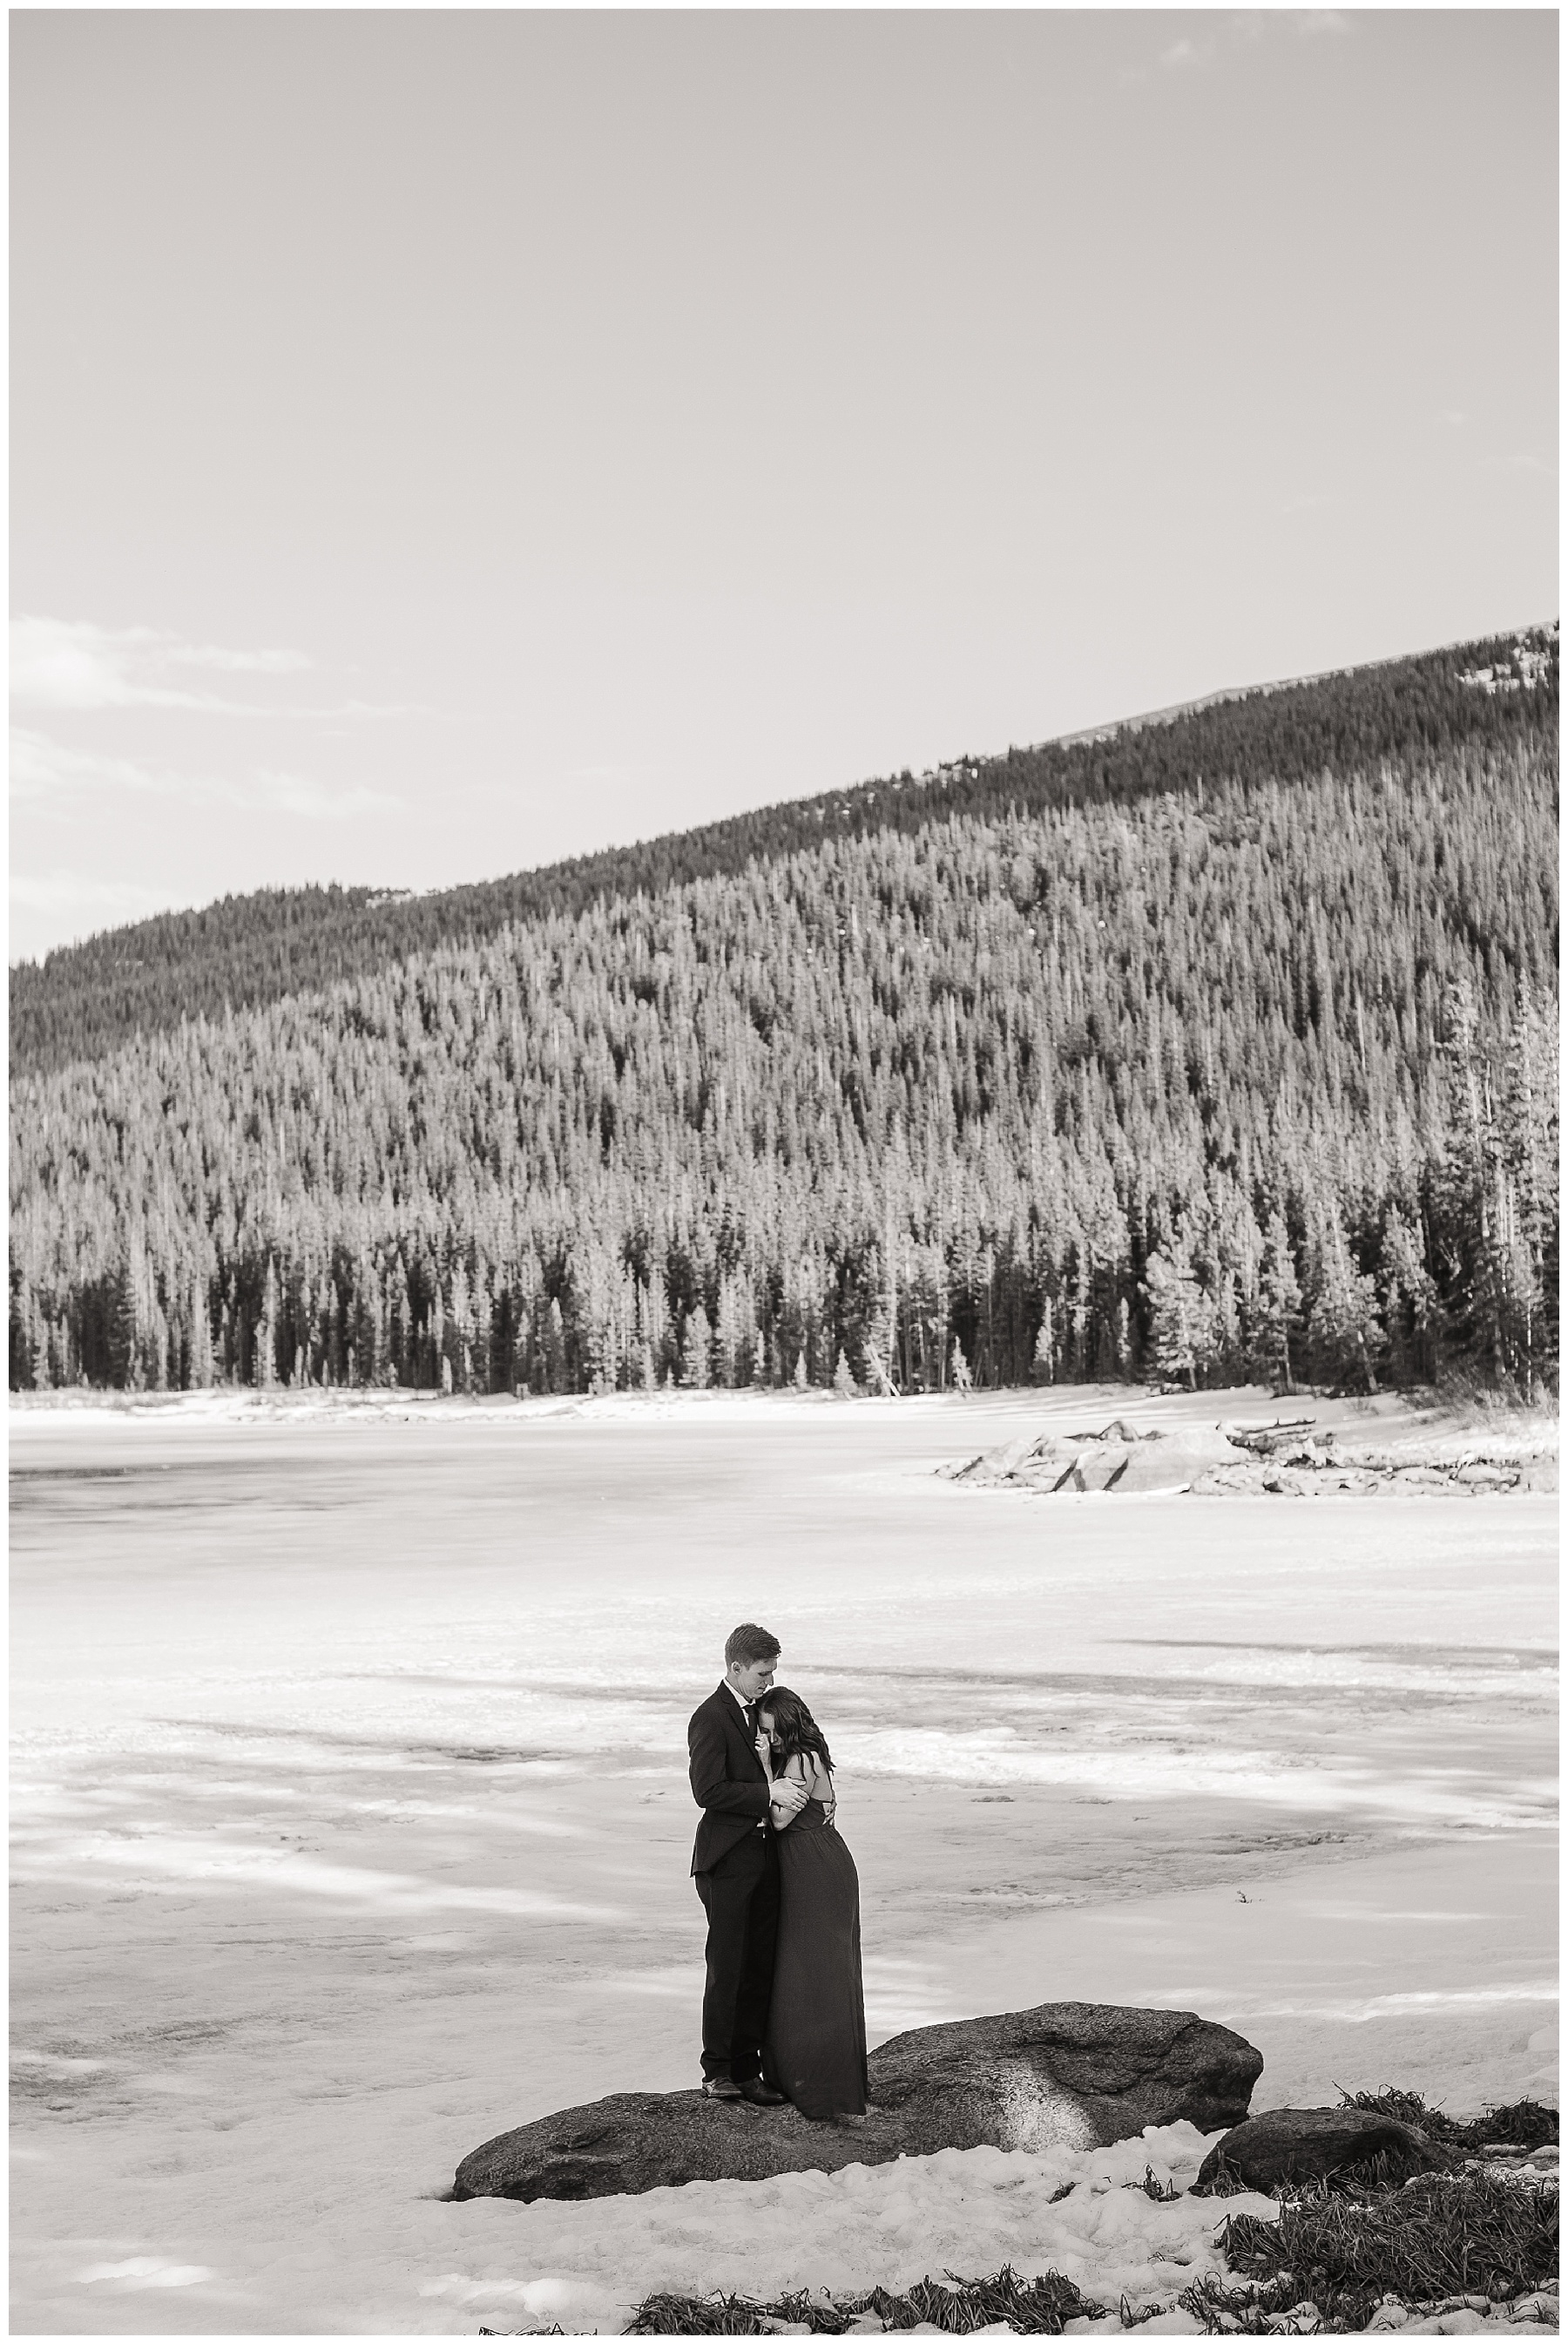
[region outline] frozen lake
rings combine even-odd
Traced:
[[[1260,1394],[1160,1402],[1085,1390],[881,1405],[739,1396],[513,1408],[244,1411],[215,1400],[142,1412],[14,1412],[15,2036],[21,2086],[13,2228],[16,2329],[61,2332],[474,2331],[464,2286],[526,2271],[528,2208],[440,2202],[459,2156],[507,2125],[606,2092],[695,2082],[703,1920],[690,1882],[684,1720],[718,1677],[728,1628],[759,1618],[784,1644],[780,1672],[817,1710],[842,1771],[840,1821],[861,1872],[871,2039],[930,2020],[1064,1996],[1176,2004],[1240,2026],[1266,2054],[1257,2107],[1392,2081],[1479,2101],[1544,2084],[1554,2045],[1555,1502],[1552,1498],[1039,1498],[950,1487],[932,1469],[1034,1427],[1274,1414]]]

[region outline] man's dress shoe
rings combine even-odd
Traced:
[[[744,2080],[739,2086],[741,2096],[754,2106],[775,2107],[784,2105],[785,2096],[758,2076]]]
[[[739,2101],[743,2096],[740,2088],[729,2076],[705,2076],[701,2086],[702,2095],[726,2101]]]

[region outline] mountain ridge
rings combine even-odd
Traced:
[[[1453,1375],[1528,1394],[1555,1381],[1557,1278],[1557,675],[1555,634],[1446,653],[1238,702],[1100,743],[879,793],[859,821],[794,820],[741,866],[552,909],[217,1017],[198,1014],[13,1085],[11,1368],[13,1388],[343,1385],[528,1393],[758,1383],[913,1390],[1132,1378],[1372,1386]]]
[[[1508,662],[1523,682],[1555,682],[1558,630],[1555,622],[1263,684],[1235,687],[1007,753],[956,758],[916,774],[909,770],[485,881],[420,893],[336,884],[262,891],[110,930],[11,969],[11,1067],[39,1070],[103,1055],[139,1031],[168,1030],[188,1014],[219,1015],[326,986],[447,943],[480,941],[514,923],[776,859],[824,838],[915,828],[943,813],[1134,799],[1161,789],[1189,790],[1241,770],[1303,775],[1347,757],[1436,748],[1457,736],[1518,730],[1494,695],[1468,692],[1462,662]]]

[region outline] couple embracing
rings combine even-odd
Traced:
[[[736,1629],[725,1645],[725,1679],[689,1722],[689,1781],[702,1811],[690,1868],[709,1921],[703,2021],[703,2093],[770,2107],[789,2101],[807,2117],[852,2123],[866,2111],[866,2035],[860,1956],[858,1876],[852,1857],[834,1826],[833,1767],[826,1740],[799,1696],[774,1683],[780,1645],[766,1630],[749,1622]]]

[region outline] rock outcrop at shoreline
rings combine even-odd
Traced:
[[[1559,1475],[1556,1455],[1492,1453],[1483,1443],[1452,1456],[1376,1450],[1340,1430],[1316,1431],[1312,1417],[1286,1421],[1141,1430],[1121,1419],[1097,1430],[1028,1435],[955,1466],[939,1467],[940,1476],[962,1484],[1055,1494],[1072,1492],[1310,1495],[1395,1490],[1471,1496],[1514,1491],[1556,1491]]]
[[[811,2122],[789,2107],[768,2110],[707,2098],[699,2092],[618,2095],[537,2120],[485,2142],[463,2159],[457,2171],[454,2198],[580,2198],[627,2195],[701,2180],[769,2178],[777,2174],[888,2163],[898,2157],[989,2146],[1009,2150],[1095,2147],[1137,2137],[1146,2127],[1185,2120],[1210,2132],[1244,2118],[1262,2056],[1235,2032],[1188,2013],[1058,2002],[1026,2011],[922,2028],[891,2038],[870,2055],[869,2114],[852,2126]]]
[[[1182,1428],[1170,1432],[1140,1430],[1119,1419],[1099,1430],[1027,1435],[960,1465],[938,1469],[946,1479],[983,1487],[1007,1487],[1052,1493],[1111,1490],[1121,1494],[1173,1493],[1188,1490],[1198,1477],[1219,1466],[1247,1461],[1246,1454],[1217,1428]]]

